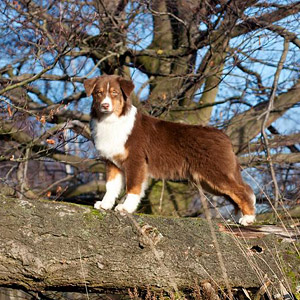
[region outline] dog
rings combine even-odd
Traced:
[[[200,186],[205,190],[215,195],[221,195],[232,201],[241,210],[242,214],[239,223],[243,225],[251,225],[255,220],[255,206],[256,198],[250,186],[243,181],[240,170],[240,166],[234,153],[230,139],[225,133],[215,128],[196,125],[190,125],[165,121],[140,113],[130,100],[130,95],[134,88],[133,82],[116,75],[105,75],[98,77],[84,80],[84,85],[87,96],[93,96],[91,111],[91,134],[96,148],[101,156],[106,162],[106,192],[102,201],[96,201],[94,208],[108,210],[112,209],[118,197],[126,184],[126,197],[124,203],[116,205],[115,211],[131,213],[135,212],[146,189],[148,176],[159,179],[179,180],[187,179]]]

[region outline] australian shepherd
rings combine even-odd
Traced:
[[[87,96],[93,95],[93,101],[91,111],[91,131],[95,146],[101,156],[106,162],[106,192],[103,199],[95,203],[95,208],[107,210],[112,209],[122,189],[126,186],[126,197],[124,203],[116,205],[115,210],[133,213],[137,208],[144,194],[149,176],[159,179],[181,180],[187,179],[202,187],[206,191],[216,195],[222,195],[231,200],[238,206],[243,215],[239,221],[243,225],[248,225],[253,223],[255,219],[255,196],[250,186],[243,181],[240,170],[240,166],[233,150],[231,142],[227,135],[216,128],[170,122],[162,120],[140,113],[130,100],[130,95],[134,88],[133,82],[116,75],[106,75],[85,80],[84,85]]]

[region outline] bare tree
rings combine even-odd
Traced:
[[[0,5],[1,14],[0,107],[0,175],[3,192],[31,198],[51,195],[56,198],[75,197],[88,194],[94,197],[103,190],[103,167],[89,138],[89,113],[90,99],[86,98],[82,83],[85,78],[104,74],[116,74],[133,78],[136,86],[132,99],[135,105],[145,112],[161,118],[195,124],[208,124],[223,128],[230,137],[242,164],[255,179],[258,187],[272,196],[272,183],[276,178],[282,200],[293,200],[288,204],[299,202],[299,119],[299,52],[300,42],[298,38],[300,2],[291,0],[281,4],[274,1],[200,1],[168,0],[138,1],[114,0],[50,1],[44,2],[24,0],[15,1],[3,0]],[[192,195],[189,187],[167,182],[164,193],[178,212],[185,210]],[[283,47],[283,39],[289,46],[276,89],[272,86]],[[160,191],[160,183],[152,182],[148,196],[153,200]],[[261,126],[267,129],[268,150],[261,141]],[[191,195],[179,205],[175,191]],[[267,160],[272,159],[275,176],[270,177]],[[152,201],[152,212],[158,211],[158,203]],[[272,108],[267,110],[271,95],[273,99]],[[170,208],[166,208],[164,213],[170,213]],[[144,208],[150,203],[145,199]]]

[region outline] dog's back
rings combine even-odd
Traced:
[[[203,177],[212,177],[212,181],[218,178],[213,178],[216,168],[221,169],[226,173],[232,169],[232,173],[236,163],[235,156],[233,152],[230,140],[223,132],[214,128],[182,124],[169,122],[157,119],[138,113],[136,117],[135,125],[125,145],[129,151],[134,153],[133,155],[137,157],[145,158],[148,165],[149,172],[153,177],[177,180],[184,179],[192,179],[195,173],[201,173]]]

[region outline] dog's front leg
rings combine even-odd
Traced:
[[[120,212],[125,211],[129,213],[132,213],[137,210],[139,204],[141,199],[144,195],[145,190],[147,187],[147,180],[148,178],[147,173],[147,169],[146,164],[140,163],[134,163],[126,166],[125,170],[126,182],[126,197],[125,202],[116,206],[115,210]]]
[[[94,206],[94,208],[98,209],[102,209],[106,210],[111,209],[114,205],[117,198],[121,192],[124,186],[124,176],[121,170],[114,165],[113,163],[107,161],[106,166],[106,192],[102,200],[103,201],[97,201]]]

